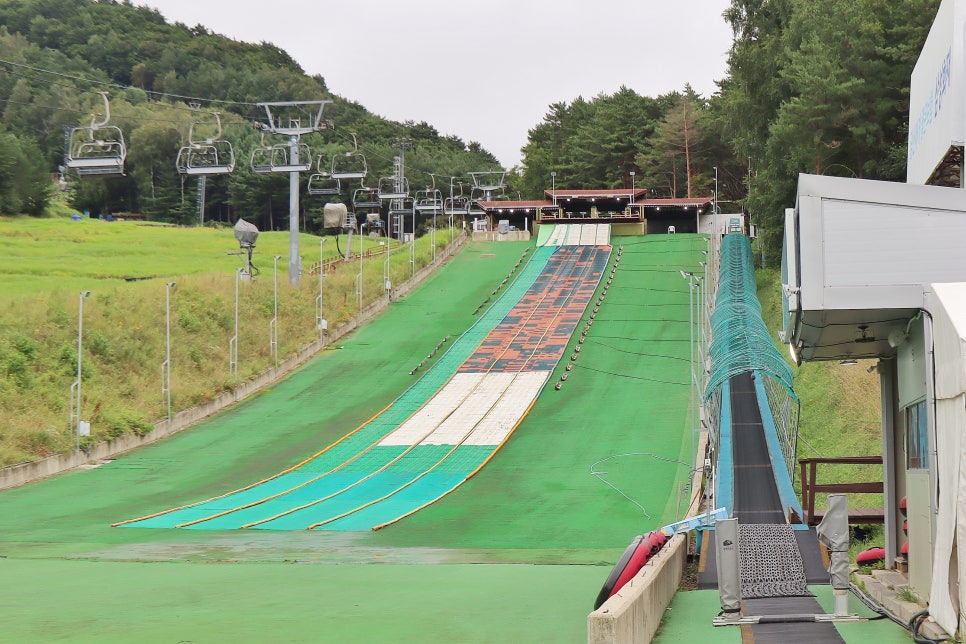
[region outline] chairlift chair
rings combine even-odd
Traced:
[[[256,173],[268,173],[272,172],[272,147],[262,145],[254,148],[251,155],[250,164],[251,170]]]
[[[220,113],[213,113],[217,122],[217,132],[214,137],[205,139],[194,139],[194,128],[197,122],[193,122],[190,127],[188,136],[189,144],[180,149],[176,163],[179,173],[186,175],[211,175],[228,174],[233,171],[235,164],[234,153],[230,142],[221,139],[222,129]]]
[[[484,217],[486,214],[486,212],[480,204],[478,199],[470,199],[467,205],[467,215],[477,217]]]
[[[449,216],[464,216],[468,214],[468,201],[466,197],[462,196],[447,198],[444,200],[443,211],[444,215]]]
[[[322,170],[322,155],[319,155],[316,164],[317,172],[310,175],[307,187],[307,191],[309,195],[338,195],[341,191],[341,183],[339,179],[333,178],[329,172]]]
[[[366,224],[370,232],[379,235],[383,235],[386,233],[383,229],[383,223],[379,211],[375,212],[366,213]]]
[[[481,201],[493,201],[502,199],[505,195],[505,185],[490,185],[488,186],[473,186],[470,191],[470,195],[469,200],[471,203]]]
[[[264,132],[261,145],[255,147],[252,151],[250,163],[251,170],[256,173],[276,173],[308,171],[311,167],[311,154],[308,146],[303,143],[296,143],[299,161],[293,162],[290,158],[290,143],[281,143],[267,146],[264,141]],[[303,163],[302,159],[309,159]]]
[[[330,173],[331,176],[338,179],[364,179],[367,174],[367,166],[365,156],[359,153],[356,135],[352,133],[354,145],[354,149],[341,155],[333,155]]]
[[[126,155],[126,147],[120,127],[107,125],[110,119],[110,110],[106,92],[100,92],[104,103],[104,120],[98,121],[95,114],[91,115],[90,126],[71,128],[65,165],[74,170],[81,176],[100,176],[123,175]]]
[[[403,199],[409,196],[409,190],[408,179],[404,177],[389,176],[380,178],[379,182],[378,195],[380,199],[390,200],[399,199]]]
[[[415,192],[415,208],[417,212],[431,216],[435,214],[442,214],[443,210],[444,202],[441,191],[437,189],[428,189]]]
[[[322,196],[327,196],[338,195],[341,191],[341,184],[340,180],[332,177],[327,173],[316,173],[309,176],[307,191],[309,195]]]
[[[271,159],[272,172],[277,172],[281,173],[290,172],[303,172],[311,170],[311,153],[307,144],[299,142],[295,144],[298,157],[296,161],[292,155],[292,146],[288,143],[274,144]]]
[[[381,205],[378,190],[374,188],[364,186],[354,190],[353,195],[353,209],[357,212],[361,210],[378,209]]]

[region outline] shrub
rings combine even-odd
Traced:
[[[20,390],[24,390],[30,388],[30,373],[29,369],[30,365],[28,358],[21,353],[16,351],[12,351],[7,354],[3,361],[4,369],[8,377],[12,379]]]
[[[16,351],[24,356],[28,362],[33,362],[35,358],[35,354],[37,347],[37,343],[24,334],[16,333],[11,340],[11,345]]]
[[[49,455],[57,451],[57,438],[50,432],[46,429],[38,429],[26,432],[20,435],[19,446],[25,452],[42,457]]]
[[[98,414],[98,424],[103,427],[103,433],[110,439],[115,439],[120,437],[127,433],[131,433],[138,436],[143,436],[153,429],[153,425],[149,422],[141,415],[135,412],[128,410],[117,414]]]

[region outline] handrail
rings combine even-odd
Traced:
[[[851,465],[880,465],[884,462],[882,456],[847,456],[849,457],[807,458],[799,459],[802,494],[802,507],[805,514],[804,521],[807,526],[819,522],[815,507],[815,493],[884,493],[884,485],[882,481],[870,481],[846,483],[831,483],[821,484],[817,483],[817,465],[822,464]],[[849,508],[849,523],[880,523],[885,520],[881,509]]]

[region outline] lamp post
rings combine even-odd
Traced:
[[[444,215],[448,214],[450,232],[449,243],[452,244],[453,240],[453,219],[455,207],[454,189],[453,184],[455,177],[450,176],[450,192],[449,205],[450,203],[449,213],[446,213],[444,206]]]
[[[696,306],[699,315],[698,322],[699,329],[701,330],[703,346],[701,353],[702,367],[701,365],[702,382],[706,375],[706,369],[705,360],[708,354],[710,337],[708,316],[710,295],[708,273],[708,254],[706,250],[702,250],[705,259],[699,263],[704,272],[701,284],[703,288],[699,295],[699,301]],[[704,388],[703,383],[701,388],[702,392]]]
[[[552,188],[552,200],[554,207],[557,204],[555,190],[555,182],[556,172],[551,170]]]
[[[434,203],[433,212],[433,223],[431,235],[431,242],[433,251],[432,255],[432,259],[434,266],[437,262],[437,253],[436,230],[436,220],[437,212],[436,203]],[[439,193],[435,192],[433,199],[435,200]]]
[[[392,295],[391,268],[391,243],[392,239],[390,235],[387,235],[386,240],[386,246],[387,250],[386,257],[384,264],[383,278],[385,294],[388,300],[391,301]]]
[[[360,241],[359,254],[359,266],[357,295],[360,324],[362,319],[363,299],[363,242],[362,229],[363,225],[360,221],[358,224],[359,232],[358,236]],[[401,225],[402,222],[401,215],[399,215],[400,227],[400,237],[403,233]]]
[[[81,404],[82,360],[83,311],[84,300],[90,295],[90,291],[81,291],[79,295],[78,333],[77,350],[77,373],[75,382],[71,386],[70,406],[72,414],[70,419],[71,429],[75,435],[75,448],[78,453],[79,451]]]
[[[718,169],[716,165],[714,168],[715,179],[713,201],[713,206],[714,248],[715,266],[719,266],[717,261],[720,251],[719,247],[720,235],[718,228],[718,222],[717,218],[718,212]]]
[[[323,306],[323,293],[325,265],[324,258],[324,249],[325,237],[320,239],[320,256],[319,279],[319,294],[317,298],[317,326],[319,330],[320,347],[324,345],[324,335],[327,328],[327,323],[324,317]]]
[[[172,421],[171,406],[170,363],[171,346],[170,333],[170,297],[171,289],[176,286],[176,282],[168,282],[166,285],[166,358],[162,365],[162,387],[163,403],[165,406],[168,425],[170,427]]]
[[[270,350],[273,358],[275,370],[278,368],[277,311],[278,298],[277,295],[278,291],[277,286],[277,266],[280,256],[275,255],[273,259],[273,317],[270,323]]]
[[[690,457],[694,458],[696,425],[695,418],[695,388],[696,382],[694,364],[694,359],[695,355],[694,348],[693,307],[693,291],[696,277],[693,272],[685,271],[680,271],[683,278],[688,282],[689,302],[689,344],[690,356],[689,361],[691,374],[689,388],[690,402],[689,411],[690,415],[689,422],[691,425],[691,448]]]
[[[239,285],[240,277],[244,269],[242,268],[236,268],[235,275],[235,290],[234,313],[234,334],[229,343],[229,361],[230,359],[229,371],[231,376],[237,376],[238,364],[238,332],[239,310]]]
[[[705,358],[708,354],[707,339],[704,326],[703,302],[707,296],[708,282],[700,275],[695,275],[694,278],[697,294],[694,300],[694,319],[695,333],[698,349],[695,359],[695,380],[694,385],[697,392],[697,409],[701,409],[701,401],[704,390]],[[707,262],[699,262],[702,268],[706,270]],[[695,424],[700,425],[700,412],[698,416],[699,422]]]

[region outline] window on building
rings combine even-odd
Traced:
[[[924,401],[905,408],[906,419],[906,463],[907,469],[924,469],[929,467],[928,450],[927,423],[926,405]]]

